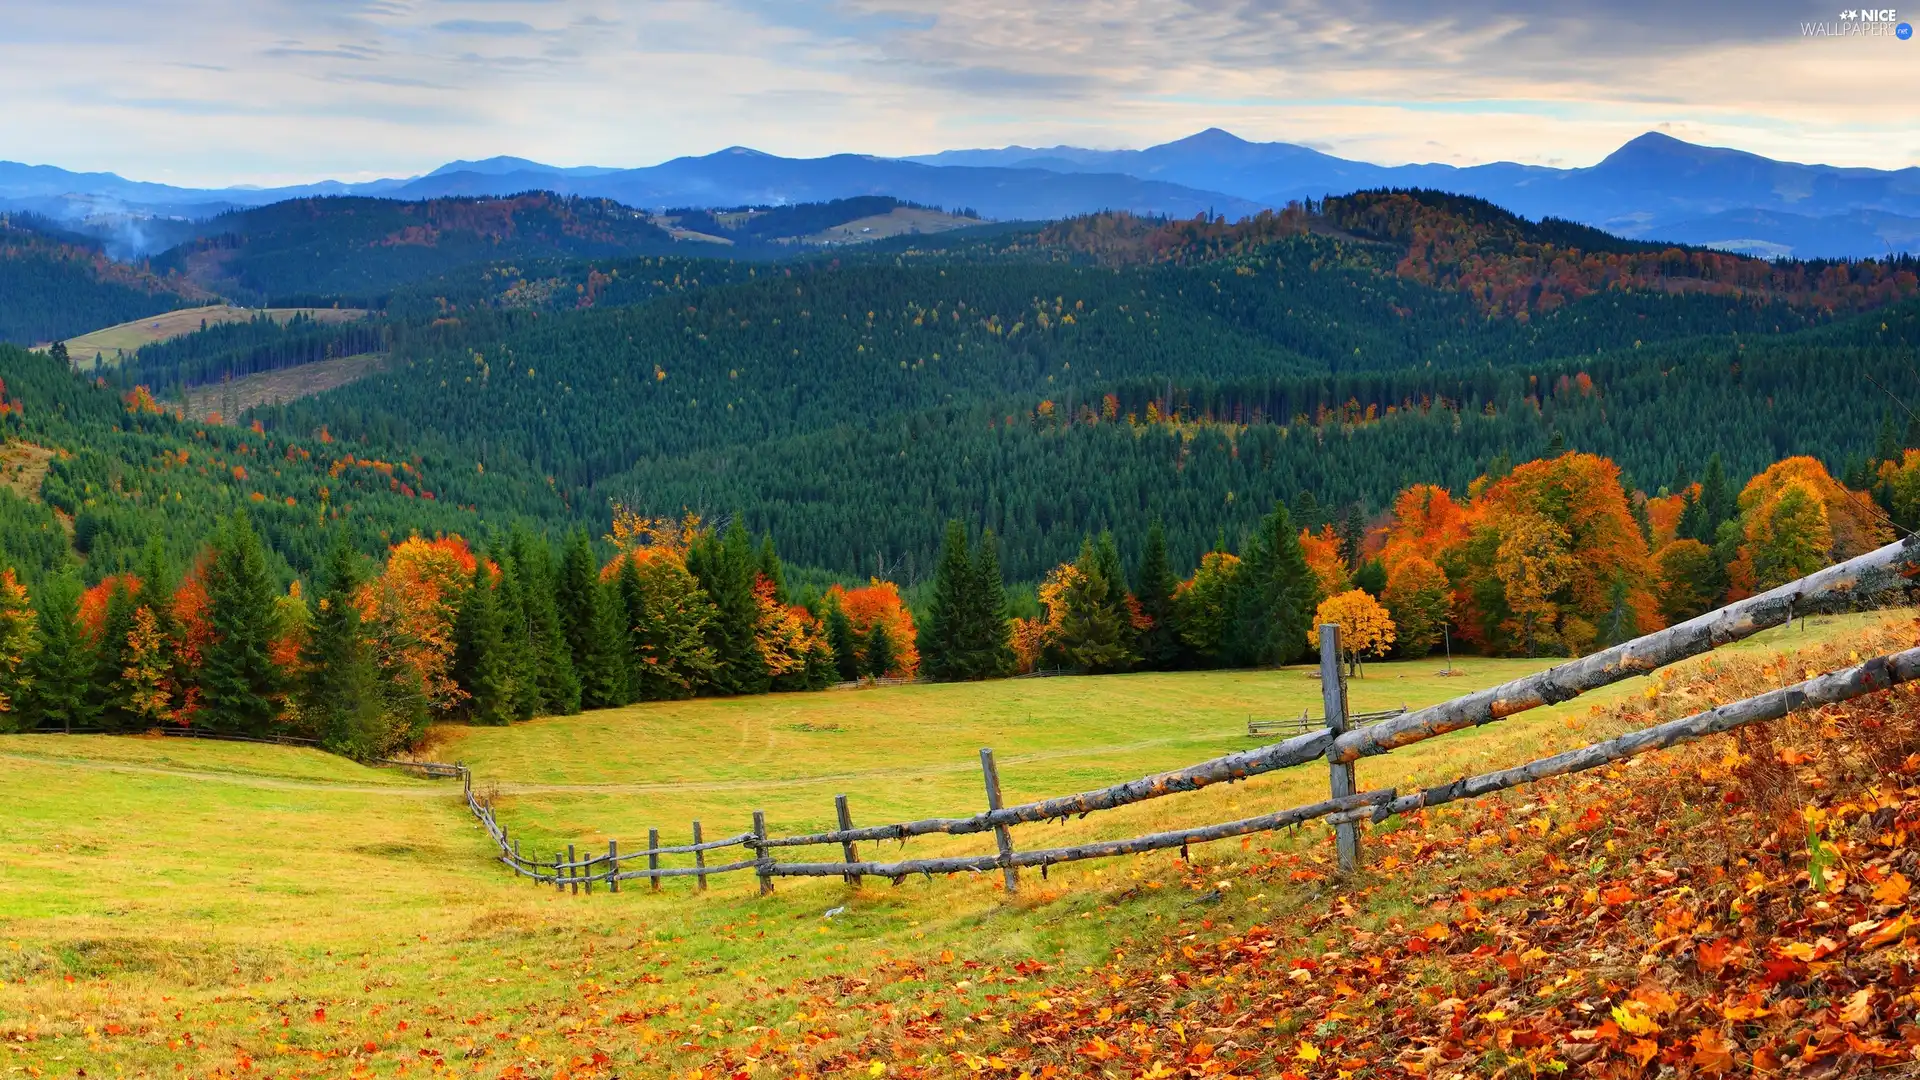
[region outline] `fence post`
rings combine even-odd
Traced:
[[[766,834],[764,811],[756,810],[753,814],[753,833],[755,838],[756,862],[756,869],[759,879],[760,896],[769,895],[774,891],[771,872],[773,861],[765,846]]]
[[[1341,660],[1338,625],[1322,624],[1320,628],[1320,664],[1326,727],[1335,740],[1346,731],[1347,702]],[[1359,839],[1357,822],[1340,822],[1335,828],[1339,872],[1344,875],[1356,872],[1359,860]],[[1334,747],[1330,741],[1328,752],[1330,764],[1330,794],[1336,798],[1354,794],[1356,781],[1354,764],[1333,762]]]
[[[563,852],[556,851],[554,859],[554,869],[553,880],[556,885],[557,891],[564,893],[566,889],[561,870],[563,857]]]
[[[707,878],[704,870],[706,860],[704,850],[698,849],[698,845],[703,843],[701,823],[696,819],[692,824],[693,843],[696,847],[695,856],[698,890],[702,892],[707,891]]]
[[[836,794],[835,799],[838,827],[843,832],[849,831],[853,828],[847,796],[843,794]],[[858,861],[856,844],[850,840],[843,840],[842,844],[844,861],[850,865]],[[861,880],[861,874],[849,872],[843,876],[846,883],[858,887]]]
[[[617,839],[610,839],[608,853],[609,867],[607,880],[610,891],[616,893],[620,890],[618,877],[619,865]]]
[[[994,830],[999,853],[999,858],[1003,871],[1006,890],[1010,896],[1018,891],[1018,873],[1012,861],[1013,851],[1009,829],[1003,825],[996,825]],[[996,811],[1002,808],[1002,799],[1000,783],[992,749],[983,748],[980,753],[989,811]]]
[[[648,865],[650,871],[657,871],[659,867],[659,833],[657,829],[650,829],[648,841],[649,846]],[[657,873],[650,878],[652,891],[658,892],[661,887],[661,880]]]
[[[577,861],[574,845],[569,843],[566,853],[566,861],[569,865],[567,875],[571,885],[572,894],[579,894],[578,868],[571,865]]]

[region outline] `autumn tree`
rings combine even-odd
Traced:
[[[1389,569],[1381,598],[1396,629],[1396,645],[1399,655],[1411,659],[1423,658],[1444,639],[1451,616],[1452,590],[1444,571],[1430,559],[1416,554],[1403,554]]]
[[[27,726],[22,717],[22,708],[31,701],[33,667],[29,662],[33,648],[37,615],[31,606],[28,591],[18,580],[13,569],[9,567],[0,571],[0,729],[22,730]]]
[[[1330,597],[1346,591],[1353,587],[1348,560],[1344,557],[1345,539],[1328,524],[1317,534],[1304,529],[1300,532],[1299,543],[1308,568],[1313,572],[1321,596]]]
[[[868,653],[873,627],[885,623],[891,662],[885,670],[888,677],[911,678],[918,673],[920,661],[916,643],[918,635],[914,621],[894,583],[871,579],[869,585],[849,590],[836,584],[829,591],[828,602],[838,604],[845,614],[855,638],[857,669],[862,675],[874,673],[874,666]]]
[[[1395,626],[1386,608],[1363,590],[1354,589],[1322,600],[1314,612],[1313,627],[1307,634],[1309,647],[1318,648],[1319,626],[1329,624],[1338,626],[1340,650],[1351,675],[1360,676],[1360,659],[1367,656],[1384,656],[1395,640]]]
[[[1728,567],[1731,593],[1737,598],[1778,586],[1831,564],[1862,554],[1889,541],[1892,535],[1868,494],[1848,490],[1832,478],[1818,459],[1804,456],[1783,459],[1753,478],[1738,496],[1738,550]]]

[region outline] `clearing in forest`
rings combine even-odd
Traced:
[[[1505,989],[1504,961],[1476,951],[1470,919],[1498,917],[1495,899],[1456,903],[1460,889],[1493,889],[1541,864],[1524,846],[1598,818],[1550,785],[1365,831],[1366,871],[1350,889],[1328,890],[1325,827],[1195,847],[1190,864],[1171,852],[1028,872],[1011,900],[994,874],[862,884],[784,880],[763,900],[750,873],[716,878],[704,895],[687,879],[578,896],[511,877],[461,803],[456,782],[419,780],[303,749],[160,738],[0,736],[0,1036],[12,1064],[56,1075],[382,1075],[456,1068],[464,1075],[612,1077],[774,1075],[949,1076],[980,1071],[1001,1075],[1192,1075],[1402,1076],[1392,1051],[1356,1071],[1366,1024],[1423,1028],[1441,1000],[1511,993],[1514,1002],[1475,1001],[1467,1028],[1561,1003],[1544,985]],[[516,835],[559,847],[643,846],[650,825],[670,843],[698,816],[712,838],[740,831],[756,807],[778,833],[825,825],[835,791],[851,795],[858,824],[980,808],[979,746],[997,748],[1009,801],[1076,791],[1247,746],[1245,719],[1317,711],[1319,685],[1301,669],[1178,673],[918,686],[647,705],[496,729],[444,729],[428,756],[467,762]],[[1691,708],[1729,665],[1785,675],[1792,650],[1882,647],[1895,631],[1885,616],[1853,616],[1782,627],[1649,679],[1360,762],[1361,786],[1445,779],[1591,741],[1644,721],[1620,710]],[[1225,820],[1325,795],[1327,769],[1308,766],[1054,825],[1017,827],[1015,845]],[[1373,665],[1351,691],[1355,708],[1433,703],[1548,665],[1548,661],[1462,659],[1451,679],[1429,660]],[[1416,1007],[1385,999],[1402,984],[1319,973],[1399,923],[1426,939]],[[1654,834],[1618,831],[1551,851],[1621,915],[1615,880]],[[1322,1001],[1315,1016],[1233,1019],[1249,956],[1276,967],[1272,993]],[[1629,990],[1644,947],[1614,965],[1583,945],[1567,956]],[[1449,822],[1512,804],[1512,823],[1472,842]],[[912,840],[909,854],[991,848],[991,836]],[[1608,782],[1607,795],[1631,807],[1658,761]],[[1698,833],[1703,819],[1668,802],[1660,812]],[[1234,1068],[1203,1070],[1214,1053]]]
[[[247,409],[286,402],[308,397],[352,383],[376,370],[385,358],[385,354],[369,353],[343,357],[258,373],[189,389],[185,393],[184,408],[190,418],[202,422],[219,419],[232,423]]]
[[[120,354],[131,354],[145,345],[182,336],[219,323],[247,321],[264,314],[282,322],[289,321],[298,315],[305,315],[318,321],[332,323],[357,321],[367,314],[364,309],[336,308],[247,308],[230,305],[212,305],[182,309],[89,332],[66,340],[70,360],[78,370],[88,370],[102,362],[112,363]]]

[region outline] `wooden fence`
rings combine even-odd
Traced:
[[[1340,869],[1350,873],[1360,864],[1358,823],[1495,792],[1558,775],[1577,772],[1799,710],[1843,701],[1920,678],[1920,648],[1882,656],[1790,686],[1581,748],[1414,792],[1357,789],[1356,762],[1450,732],[1488,724],[1664,667],[1816,611],[1855,608],[1905,593],[1908,580],[1920,574],[1920,537],[1909,538],[1668,628],[1519,679],[1423,709],[1399,712],[1363,726],[1350,726],[1336,626],[1319,628],[1325,727],[1267,745],[1093,791],[1004,806],[992,749],[980,750],[986,809],[968,816],[855,827],[845,795],[835,796],[837,829],[802,835],[770,836],[763,811],[753,812],[751,829],[722,839],[704,840],[701,822],[692,822],[690,844],[661,846],[657,829],[644,848],[622,852],[613,840],[606,851],[582,857],[572,846],[552,854],[525,852],[496,819],[489,799],[475,793],[470,772],[457,765],[467,804],[498,846],[501,861],[529,879],[576,892],[645,878],[656,891],[668,877],[693,877],[702,891],[711,875],[753,870],[765,895],[777,877],[840,877],[854,885],[867,875],[899,882],[911,875],[1001,872],[1010,892],[1018,887],[1018,870],[1084,860],[1171,849],[1328,819],[1335,829]],[[1234,821],[1072,846],[1017,850],[1012,842],[1012,826],[1071,818],[1246,778],[1321,760],[1330,768],[1328,799]],[[975,855],[884,861],[860,860],[858,844],[936,834],[964,835],[993,832],[996,851]],[[839,847],[839,861],[778,861],[774,854],[786,848]],[[709,866],[706,853],[734,847],[744,856]],[[662,867],[662,856],[692,856],[692,866]]]

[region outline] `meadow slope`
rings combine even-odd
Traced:
[[[0,1061],[40,1075],[390,1075],[447,1069],[480,1076],[812,1075],[824,1072],[1169,1075],[1174,1064],[1223,1075],[1268,1075],[1289,1062],[1303,1075],[1335,1075],[1295,1056],[1295,1028],[1242,1031],[1233,1041],[1258,1055],[1205,1068],[1223,1038],[1181,1029],[1186,993],[1150,1022],[1152,1050],[1088,1058],[1043,1024],[1048,996],[1196,978],[1208,955],[1181,944],[1264,926],[1277,955],[1329,948],[1328,907],[1370,927],[1459,914],[1444,878],[1486,889],[1539,863],[1523,841],[1419,849],[1394,824],[1368,834],[1373,865],[1351,887],[1328,891],[1324,828],[1195,848],[1191,865],[1173,853],[1030,873],[1010,899],[994,874],[889,885],[781,881],[773,898],[757,898],[749,874],[718,879],[704,896],[683,878],[657,893],[630,884],[620,896],[559,894],[509,877],[447,783],[419,780],[299,749],[134,738],[0,737],[0,980]],[[762,806],[778,832],[824,825],[834,791],[850,792],[861,823],[923,812],[965,812],[980,804],[974,749],[995,745],[1012,799],[1083,789],[1244,745],[1247,713],[1297,714],[1319,691],[1300,669],[898,688],[641,707],[497,730],[454,729],[433,754],[467,761],[517,834],[563,844],[637,846],[650,824],[669,831],[697,815],[719,836]],[[1815,662],[1912,633],[1879,617],[1856,615],[1773,631],[1656,682],[1647,681],[1361,763],[1362,785],[1443,780],[1647,722],[1636,710],[1696,707],[1710,692],[1687,689],[1729,665],[1786,672],[1782,651],[1826,649]],[[1243,816],[1324,794],[1324,770],[1303,769],[1014,835],[1020,846]],[[1356,706],[1433,701],[1497,681],[1542,662],[1467,660],[1465,677],[1437,679],[1430,661],[1375,665],[1353,694]],[[1617,832],[1606,863],[1627,874],[1644,836]],[[980,849],[977,837],[913,842],[911,854]],[[1169,1032],[1210,1052],[1188,1064],[1170,1057]],[[1090,1011],[1079,1023],[1116,1047],[1121,1034]],[[1534,805],[1568,796],[1527,790],[1493,804]],[[1408,1075],[1385,1056],[1350,1075]],[[1362,1007],[1334,994],[1315,1009],[1353,1015]]]

